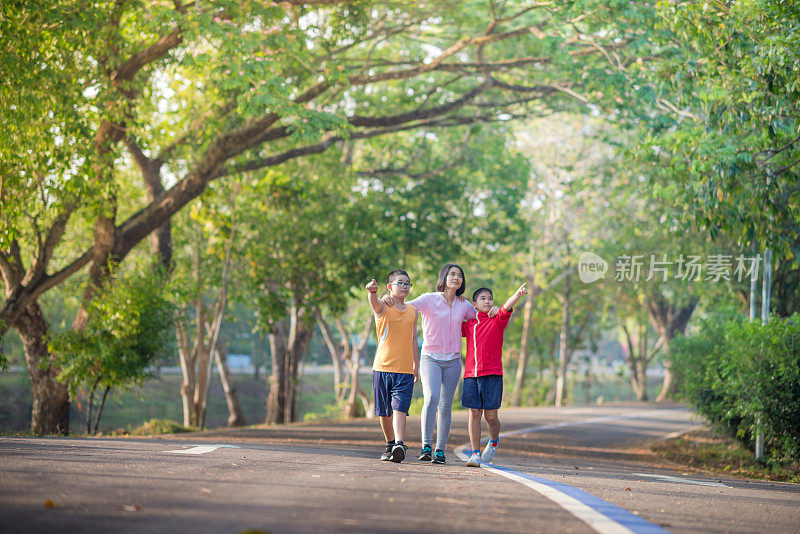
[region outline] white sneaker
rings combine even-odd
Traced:
[[[483,452],[482,457],[484,462],[491,462],[494,458],[496,454],[499,443],[493,447],[491,444],[491,439],[487,444]]]
[[[480,467],[481,463],[481,456],[480,452],[474,452],[466,463],[466,466],[471,467]]]

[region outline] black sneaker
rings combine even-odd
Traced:
[[[399,444],[395,444],[391,451],[391,455],[390,459],[392,462],[401,463],[405,458],[407,448],[404,444],[400,443]]]
[[[394,446],[394,444],[386,444],[385,451],[381,454],[380,459],[382,461],[388,461],[392,459],[392,450]]]
[[[432,463],[437,464],[445,464],[446,462],[444,451],[442,450],[437,449],[434,453],[433,457],[431,461]]]
[[[432,457],[432,447],[429,445],[424,445],[419,456],[419,460],[422,461],[431,461]]]

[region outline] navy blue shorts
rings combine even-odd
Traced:
[[[388,417],[392,417],[392,411],[404,412],[408,415],[411,402],[414,384],[414,375],[404,373],[373,371],[373,383],[375,407],[375,413],[377,416]]]
[[[500,408],[502,399],[503,389],[503,377],[500,375],[489,375],[478,377],[470,377],[464,378],[461,405],[466,408],[494,410]]]

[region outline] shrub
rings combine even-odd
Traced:
[[[167,419],[151,419],[138,428],[133,429],[130,433],[132,435],[141,435],[164,434],[183,433],[196,431],[197,429],[193,427],[186,427],[175,421]]]
[[[89,391],[89,404],[87,410],[87,432],[91,430],[91,410],[96,391],[104,391],[94,418],[94,429],[96,433],[106,394],[113,388],[124,388],[141,383],[152,375],[152,365],[160,359],[173,356],[174,336],[172,330],[174,309],[169,297],[163,277],[155,273],[133,273],[118,279],[105,291],[96,295],[88,309],[88,322],[82,330],[71,330],[51,337],[48,344],[62,370],[58,379],[66,383],[74,396],[80,388]]]
[[[681,379],[680,396],[716,427],[739,438],[752,448],[756,430],[759,425],[763,433],[768,454],[776,461],[800,459],[800,316],[796,315],[789,319],[773,318],[766,326],[756,322],[751,323],[741,316],[722,313],[700,320],[698,332],[694,336],[677,338],[670,344],[674,365]]]

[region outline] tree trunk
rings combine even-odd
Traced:
[[[685,305],[678,307],[670,303],[659,293],[653,293],[647,297],[646,304],[651,322],[662,338],[664,351],[663,364],[665,372],[661,390],[655,402],[663,402],[675,394],[677,385],[674,379],[669,353],[669,343],[677,333],[684,333],[690,319],[699,301],[696,297],[691,297]]]
[[[193,402],[194,410],[191,418],[193,425],[201,429],[203,428],[204,424],[207,396],[208,385],[210,382],[211,367],[212,362],[209,348],[207,344],[201,342],[198,347],[196,361],[196,377]]]
[[[48,326],[37,302],[28,305],[24,312],[20,315],[14,325],[18,331],[23,343],[26,361],[32,388],[33,400],[30,431],[36,435],[47,435],[52,434],[69,435],[70,404],[69,393],[66,385],[55,380],[60,370],[53,365],[46,341],[48,330]]]
[[[665,343],[664,352],[664,356],[665,358],[663,362],[664,372],[664,376],[661,389],[656,399],[656,402],[663,402],[667,400],[675,394],[677,390],[677,385],[674,378],[674,374],[672,368],[672,363],[669,359],[669,345]]]
[[[374,402],[369,400],[370,396],[365,394],[361,388],[359,381],[360,357],[365,347],[374,323],[374,317],[369,313],[369,317],[363,330],[358,343],[352,350],[349,364],[350,368],[350,390],[344,412],[344,416],[348,418],[353,418],[363,416],[370,418],[374,417]]]
[[[289,330],[287,334],[285,321],[276,325],[270,336],[273,370],[270,380],[270,390],[267,403],[267,416],[266,423],[271,424],[277,424],[293,422],[297,419],[297,412],[296,391],[298,384],[298,375],[299,365],[307,349],[313,335],[313,327],[305,324],[302,320],[303,312],[297,305],[293,305],[288,319],[289,323]]]
[[[95,393],[101,379],[99,375],[90,389],[86,413],[86,431],[87,435],[92,433],[92,421],[93,405]]]
[[[101,418],[104,406],[109,392],[112,386],[106,386],[96,412],[95,419],[94,417],[93,433],[97,435],[99,427],[99,422]]]
[[[648,363],[647,352],[647,342],[644,333],[646,330],[646,325],[634,325],[637,326],[635,343],[626,325],[622,322],[621,329],[624,334],[627,349],[626,362],[629,368],[631,385],[638,401],[647,401],[648,397],[646,389],[646,371]]]
[[[570,311],[570,276],[566,275],[564,282],[565,283],[562,304],[562,314],[560,338],[559,349],[559,359],[558,374],[556,384],[555,406],[558,407],[562,406],[566,393],[566,388],[567,370],[569,363],[570,356],[569,345]]]
[[[194,398],[195,384],[196,386],[195,367],[197,345],[193,348],[189,347],[188,337],[186,333],[185,318],[185,313],[181,313],[176,319],[176,335],[178,339],[178,351],[182,374],[183,379],[181,387],[181,392],[183,412],[183,425],[187,427],[197,425],[193,418],[195,413]]]
[[[330,327],[324,319],[321,310],[317,307],[315,310],[315,317],[324,341],[331,355],[331,359],[333,368],[333,388],[337,407],[341,410],[343,406],[346,385],[344,382],[342,374],[342,361],[349,358],[350,344],[346,338],[348,333],[345,331],[340,333],[341,340],[339,344],[334,341]]]
[[[638,359],[636,364],[637,370],[637,377],[638,387],[635,389],[637,401],[646,402],[649,400],[649,396],[647,392],[647,377],[646,373],[647,369],[647,359],[643,357]]]
[[[279,424],[284,422],[283,414],[286,397],[285,360],[287,356],[286,343],[287,342],[284,324],[280,323],[275,325],[269,335],[269,340],[271,356],[272,372],[269,379],[269,393],[267,399],[267,411],[266,424]]]
[[[244,426],[245,422],[237,392],[231,378],[227,364],[227,352],[224,343],[218,343],[215,351],[215,360],[219,373],[220,378],[228,407],[229,415],[227,422],[228,427]]]

